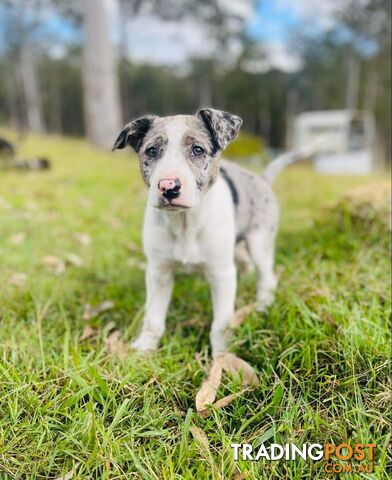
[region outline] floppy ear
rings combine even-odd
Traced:
[[[125,126],[118,136],[112,148],[112,151],[119,149],[123,149],[129,144],[137,153],[141,145],[145,136],[151,127],[153,122],[156,117],[152,115],[147,115],[131,122]]]
[[[204,123],[211,136],[217,150],[223,150],[236,136],[242,123],[242,119],[236,115],[210,108],[205,108],[198,111],[196,114]]]

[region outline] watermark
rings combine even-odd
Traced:
[[[336,474],[345,473],[372,473],[374,470],[374,458],[377,445],[373,443],[363,444],[358,443],[353,445],[347,443],[343,443],[336,446],[332,444],[304,444],[299,446],[292,443],[280,444],[273,444],[266,446],[263,444],[254,447],[250,444],[231,443],[231,447],[234,455],[234,460],[238,461],[239,459],[251,461],[258,461],[264,459],[271,461],[293,461],[300,459],[306,461],[323,462],[323,470],[327,473],[332,473]]]

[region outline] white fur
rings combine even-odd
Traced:
[[[177,211],[160,210],[149,204],[146,210],[143,233],[144,249],[148,260],[147,275],[147,295],[144,319],[142,329],[137,339],[131,345],[138,350],[148,350],[156,348],[164,332],[167,309],[170,301],[173,282],[173,273],[176,268],[184,266],[202,267],[211,286],[214,314],[210,336],[213,355],[226,350],[225,333],[229,322],[234,312],[236,285],[236,271],[234,261],[235,231],[234,209],[230,191],[225,181],[219,178],[194,208]],[[176,151],[170,151],[171,157],[175,161]]]

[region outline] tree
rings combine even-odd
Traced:
[[[2,2],[2,7],[4,12],[4,16],[1,23],[1,32],[3,37],[3,41],[6,46],[5,51],[5,55],[10,71],[8,82],[10,84],[12,74],[14,82],[16,80],[15,73],[19,73],[23,90],[24,101],[26,114],[26,122],[29,129],[38,133],[43,133],[46,129],[42,103],[42,96],[40,83],[37,74],[35,52],[36,46],[39,41],[41,34],[39,21],[30,17],[26,12],[24,2],[18,4],[10,2]],[[13,115],[16,114],[14,93],[10,92],[12,86],[9,90],[11,99],[9,103]]]
[[[121,117],[117,75],[114,60],[108,29],[107,15],[103,0],[84,0],[83,19],[84,30],[83,67],[84,102],[86,131],[89,139],[97,147],[110,148],[121,126]]]

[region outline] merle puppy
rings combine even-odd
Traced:
[[[173,272],[180,267],[201,267],[210,283],[214,313],[210,335],[213,356],[226,350],[226,331],[234,312],[236,289],[236,271],[234,256],[236,243],[243,241],[257,269],[257,300],[260,311],[270,306],[278,282],[273,269],[275,236],[278,228],[279,207],[271,186],[272,181],[282,168],[298,158],[299,154],[289,154],[281,157],[270,164],[260,177],[220,158],[222,151],[236,136],[243,121],[238,116],[210,108],[203,108],[194,115],[181,115],[162,117],[148,115],[131,122],[121,131],[112,149],[122,149],[129,145],[138,153],[141,175],[148,188],[148,203],[146,208],[143,233],[144,250],[148,261],[146,276],[147,293],[143,325],[138,337],[132,344],[135,349],[144,351],[157,348],[165,329],[165,321],[173,285]]]

